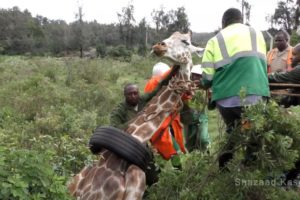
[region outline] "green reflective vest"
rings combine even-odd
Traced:
[[[241,89],[245,89],[247,95],[269,96],[269,91],[267,74],[266,53],[266,48],[265,41],[261,32],[257,31],[250,27],[239,23],[237,23],[229,26],[222,30],[214,37],[208,41],[202,60],[203,74],[202,84],[212,86],[212,100],[214,101],[234,96],[239,96]]]

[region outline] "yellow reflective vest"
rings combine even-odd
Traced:
[[[261,32],[255,30],[251,27],[239,23],[235,23],[220,31],[216,36],[209,40],[206,46],[202,61],[203,73],[203,77],[202,84],[212,86],[212,100],[214,101],[234,96],[239,96],[241,89],[245,89],[247,95],[269,96],[269,91],[267,74],[266,53],[266,48],[265,41]]]

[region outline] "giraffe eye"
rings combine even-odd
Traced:
[[[190,45],[189,41],[188,43],[187,40],[182,40],[180,41],[187,45]]]

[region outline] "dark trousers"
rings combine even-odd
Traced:
[[[300,186],[298,185],[294,185],[298,183],[299,185],[299,182],[296,182],[300,180],[297,180],[300,173],[300,160],[299,160],[295,162],[295,164],[294,168],[290,169],[286,174],[286,176],[285,185],[288,186],[292,183],[292,185],[296,186]]]
[[[230,135],[236,127],[241,127],[241,116],[244,111],[243,112],[243,107],[233,107],[225,108],[227,107],[218,106],[219,111],[226,125],[226,133]],[[232,141],[231,137],[230,136],[224,150],[225,152],[222,153],[219,158],[219,168],[223,170],[227,163],[228,162],[233,158],[233,152],[235,145],[236,141]],[[251,141],[247,144],[246,149],[245,159],[242,163],[246,165],[250,162],[256,159],[256,157],[253,153],[257,151],[259,147],[259,143],[258,145],[256,141]]]
[[[240,125],[241,123],[241,121],[242,107],[223,107],[218,105],[217,107],[226,125],[226,130],[227,134],[231,134],[233,130],[235,127]],[[219,168],[223,170],[227,163],[228,162],[233,158],[233,153],[232,151],[235,145],[230,139],[229,140],[226,145],[224,151],[226,151],[222,153],[219,158]]]

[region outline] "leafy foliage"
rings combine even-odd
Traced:
[[[132,52],[130,50],[126,49],[126,47],[122,45],[119,45],[119,46],[111,48],[107,53],[110,57],[114,58],[118,58],[122,60],[120,61],[127,61],[127,62],[131,61]]]
[[[107,50],[105,45],[103,44],[98,44],[96,48],[96,49],[98,56],[101,56],[99,57],[104,58],[107,54]]]
[[[108,124],[109,114],[112,109],[121,98],[123,86],[129,82],[135,82],[141,84],[145,83],[145,77],[138,75],[152,72],[150,71],[156,60],[149,59],[145,60],[133,55],[131,63],[108,59],[102,60],[95,60],[74,58],[70,59],[66,58],[16,57],[0,56],[0,82],[2,86],[0,90],[0,175],[1,182],[0,191],[0,199],[6,200],[35,199],[55,199],[66,200],[70,198],[66,188],[67,182],[73,174],[78,173],[84,165],[92,162],[95,158],[89,151],[87,146],[90,135],[97,126]]]
[[[299,108],[293,108],[289,111],[279,107],[275,102],[272,101],[267,104],[260,104],[246,108],[243,118],[246,123],[241,127],[237,128],[229,138],[218,141],[223,147],[227,139],[235,144],[235,158],[228,164],[229,172],[220,172],[217,165],[218,156],[222,148],[217,150],[214,155],[206,155],[200,152],[193,152],[185,157],[184,167],[182,172],[173,171],[169,169],[163,171],[158,184],[149,188],[147,199],[225,199],[250,199],[298,199],[298,193],[293,190],[285,190],[285,188],[293,188],[297,189],[297,185],[289,185],[284,183],[284,172],[294,167],[293,163],[299,158],[299,121],[298,114]],[[254,159],[250,159],[249,162],[245,163],[245,155],[250,155],[247,151],[250,147]]]
[[[144,19],[136,23],[134,16],[134,6],[130,4],[126,7],[122,8],[121,12],[117,13],[119,21],[117,24],[99,24],[97,21],[89,22],[84,21],[84,9],[79,6],[76,15],[76,20],[69,24],[62,20],[52,20],[42,16],[33,17],[28,10],[22,11],[17,7],[10,9],[0,9],[0,26],[1,30],[0,37],[0,54],[16,55],[20,54],[33,55],[52,55],[59,56],[74,55],[88,57],[94,57],[90,49],[97,49],[98,54],[102,57],[107,56],[105,49],[113,46],[124,46],[128,49],[132,50],[139,47],[139,53],[144,56],[150,45],[160,40],[173,31],[181,31],[185,32],[189,30],[188,15],[183,7],[168,12],[164,18],[163,26],[168,28],[164,31],[158,32],[149,26],[150,22],[148,22]],[[128,61],[129,56],[125,57]]]
[[[195,93],[195,94],[191,100],[187,102],[189,107],[195,110],[202,111],[204,110],[207,103],[206,104],[207,98],[207,94],[205,94],[205,91],[201,91],[197,90]]]
[[[299,24],[298,25],[299,19],[299,6],[298,2],[294,2],[294,0],[287,0],[285,1],[278,1],[278,5],[272,17],[271,18],[271,23],[277,25],[282,28],[288,31],[290,33],[288,34],[292,34],[292,30],[295,30]]]
[[[65,193],[66,189],[65,185],[66,181],[66,177],[60,176],[55,174],[49,161],[53,152],[50,151],[40,152],[33,150],[19,149],[19,150],[2,147],[0,147],[0,178],[1,182],[0,193],[0,198],[4,200],[10,200],[55,199],[70,199],[69,195]]]
[[[87,147],[88,141],[95,127],[109,124],[109,114],[114,106],[122,99],[122,87],[129,82],[137,83],[142,88],[151,74],[152,66],[158,61],[151,57],[140,57],[133,54],[129,63],[116,59],[97,59],[24,57],[20,56],[11,57],[5,56],[0,56],[0,115],[0,198],[5,200],[12,199],[58,199],[65,200],[70,199],[66,190],[66,184],[70,177],[96,158],[91,155]],[[297,106],[287,110],[279,107],[272,101],[266,105],[261,104],[247,108],[243,117],[249,126],[236,130],[230,139],[237,143],[235,157],[229,165],[230,173],[220,173],[217,164],[217,158],[227,138],[216,133],[225,130],[215,126],[217,122],[216,111],[210,114],[210,122],[212,141],[212,147],[210,155],[197,151],[181,156],[183,171],[173,170],[167,161],[156,158],[162,169],[159,182],[148,189],[147,199],[244,199],[298,199],[295,186],[288,187],[280,185],[282,178],[283,172],[292,167],[295,160],[299,159],[299,127],[300,111]],[[243,165],[244,156],[247,152],[247,146],[252,148],[256,159],[250,162],[247,166]],[[201,100],[203,96],[199,93],[197,97]],[[203,105],[196,101],[195,106]],[[278,185],[274,186],[273,181]]]

